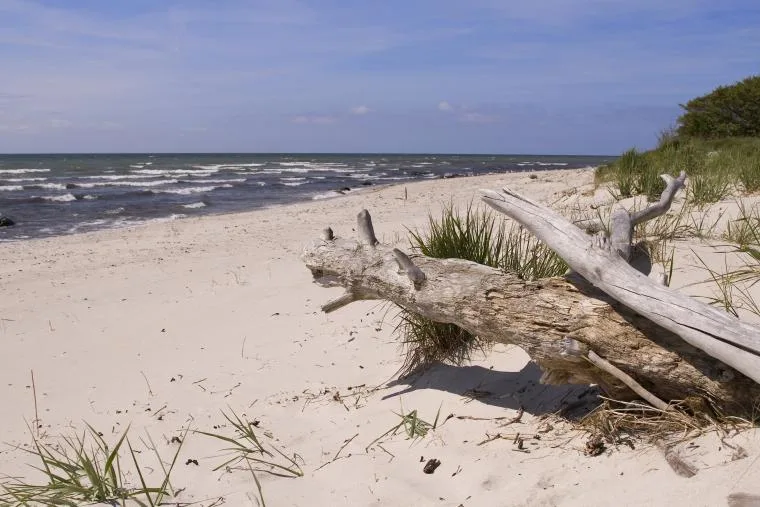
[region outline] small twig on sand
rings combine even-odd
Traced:
[[[31,375],[33,394],[34,404],[35,416],[34,423],[36,434],[39,439],[39,433],[40,421],[38,415],[38,407],[36,390],[35,379],[33,370],[31,370]]]
[[[153,393],[149,382],[147,377],[143,371],[140,371],[141,374],[144,378],[147,385],[149,394],[150,396],[154,396],[154,393]]]
[[[502,427],[515,423],[521,422],[521,420],[524,414],[524,409],[521,405],[516,416],[504,423],[498,426]]]
[[[345,448],[349,444],[360,434],[357,433],[349,439],[348,438],[336,453],[334,457],[329,461],[323,464],[314,471],[317,471],[326,466],[334,462],[339,459],[340,454]],[[350,455],[344,456],[344,458],[350,457],[352,455],[348,454]]]
[[[241,348],[241,358],[245,359],[244,355],[244,351],[245,345],[247,338],[247,336],[244,336],[244,337]]]

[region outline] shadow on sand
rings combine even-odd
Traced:
[[[401,391],[387,395],[383,399],[393,398],[420,389],[432,389],[460,395],[490,405],[516,410],[521,407],[528,413],[535,415],[557,413],[570,419],[578,419],[594,409],[599,403],[597,388],[585,385],[564,385],[560,386],[540,384],[541,370],[535,363],[529,362],[520,372],[508,372],[498,371],[480,366],[460,366],[438,363],[425,371],[392,381],[387,385],[392,386],[409,386]]]

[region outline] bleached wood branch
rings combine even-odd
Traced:
[[[505,187],[501,193],[483,189],[483,200],[490,206],[522,224],[566,261],[569,266],[591,283],[614,299],[682,338],[688,343],[741,372],[756,382],[760,382],[760,329],[730,316],[718,310],[659,284],[634,269],[616,252],[611,252],[609,244],[592,241],[590,237],[559,214]]]

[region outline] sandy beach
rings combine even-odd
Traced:
[[[172,479],[180,505],[257,505],[256,485],[247,471],[212,470],[224,461],[224,442],[195,433],[231,431],[221,412],[230,410],[258,422],[260,431],[284,453],[298,455],[305,476],[293,479],[259,474],[267,506],[387,505],[490,506],[727,505],[727,495],[739,492],[760,494],[760,433],[749,430],[722,440],[714,431],[685,445],[681,452],[699,471],[692,479],[675,475],[658,449],[643,445],[612,447],[598,457],[583,455],[587,435],[551,414],[588,394],[587,386],[545,386],[538,383],[540,373],[520,348],[500,345],[462,367],[440,365],[412,381],[394,381],[403,358],[394,332],[396,309],[383,302],[359,302],[326,316],[319,307],[341,291],[316,287],[298,255],[329,224],[338,236],[353,236],[357,212],[369,209],[380,241],[408,249],[406,227],[420,227],[447,202],[465,203],[477,198],[477,189],[508,185],[538,201],[560,207],[610,198],[607,192],[593,188],[593,170],[585,169],[443,179],[372,189],[343,197],[242,213],[159,222],[137,227],[2,244],[0,309],[1,369],[0,475],[40,479],[27,452],[33,440],[27,425],[37,417],[42,441],[51,441],[91,424],[113,442],[128,428],[133,446],[144,451],[148,433],[162,455],[170,457],[178,445],[170,441],[189,427]],[[694,251],[717,259],[713,246],[679,244],[672,286],[694,294],[709,294],[710,289],[692,283],[706,278],[693,261]],[[401,407],[432,423],[440,409],[439,427],[413,442],[402,433],[383,438],[381,447],[368,445],[397,423]],[[509,437],[482,443],[496,433],[525,435],[525,449],[518,449]],[[154,478],[161,474],[151,452],[140,452]],[[433,475],[423,473],[423,464],[433,457],[442,463]],[[523,417],[508,426],[499,426],[517,416],[523,406]],[[717,206],[730,211],[736,205],[727,201]],[[737,458],[736,445],[748,455]]]

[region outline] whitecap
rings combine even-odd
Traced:
[[[7,182],[14,182],[12,183],[21,182],[26,182],[45,181],[48,179],[44,177],[21,177],[19,178],[2,178]]]
[[[0,191],[16,191],[23,190],[23,186],[19,185],[1,185],[0,187]]]
[[[43,196],[40,198],[47,200],[57,202],[66,202],[75,201],[76,197],[70,193],[65,194],[52,196]]]
[[[192,203],[183,205],[184,208],[192,209],[196,209],[206,207],[206,204],[203,202],[194,202],[196,203]]]
[[[37,184],[29,185],[30,188],[48,189],[57,190],[64,190],[67,188],[65,184],[57,183],[41,183]]]
[[[102,175],[84,176],[81,178],[94,179],[114,180],[131,179],[138,179],[153,178],[157,178],[161,176],[160,174],[153,175],[133,174],[128,174],[112,175]]]
[[[167,180],[136,181],[111,181],[103,182],[81,183],[75,183],[76,187],[83,188],[113,187],[118,186],[141,187],[151,187],[178,183],[180,181],[172,178]]]
[[[226,184],[227,185],[213,186],[191,187],[187,188],[177,189],[153,190],[151,192],[165,193],[169,193],[181,195],[189,195],[197,193],[211,192],[212,191],[219,188],[232,188],[232,185]]]
[[[51,170],[48,168],[20,168],[16,169],[0,169],[0,174],[15,174],[36,173],[48,172]]]

